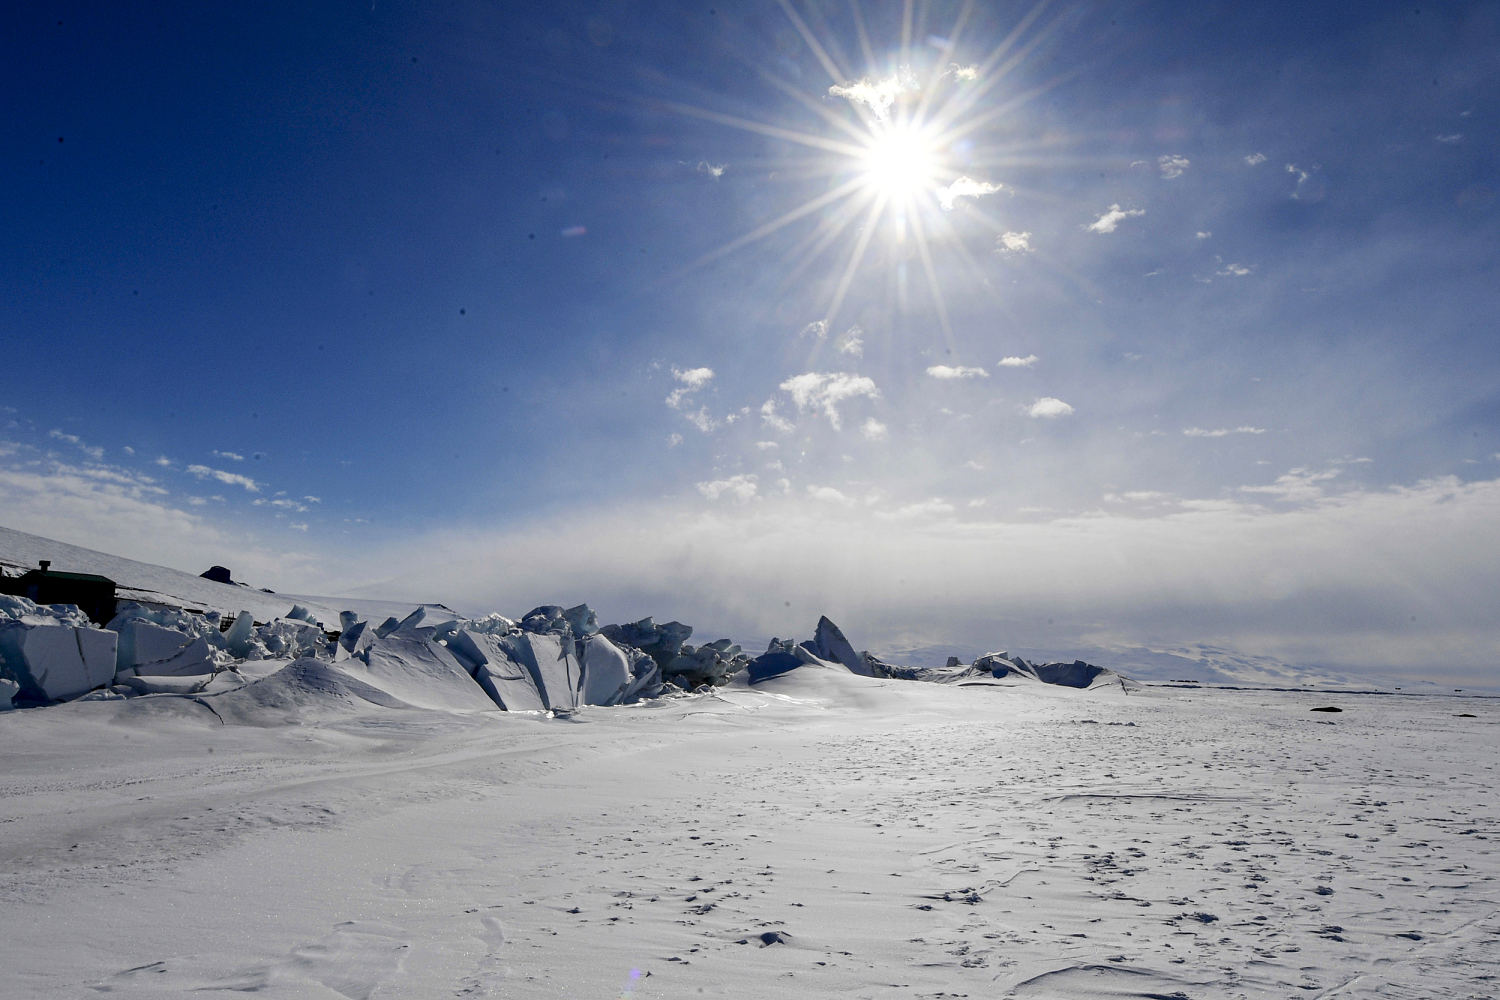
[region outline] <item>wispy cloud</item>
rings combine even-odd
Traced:
[[[953,380],[973,378],[987,378],[989,373],[982,368],[971,366],[958,366],[937,365],[926,368],[926,376],[942,380]]]
[[[1321,499],[1325,496],[1324,484],[1338,477],[1340,472],[1336,469],[1317,472],[1304,468],[1296,468],[1278,477],[1272,484],[1253,486],[1241,486],[1239,491],[1244,493],[1265,495],[1287,503],[1307,503]]]
[[[217,457],[237,462],[241,462],[245,460],[245,456],[234,452],[228,451],[214,450],[212,454]]]
[[[50,438],[70,444],[76,447],[85,454],[96,461],[102,460],[105,451],[102,447],[90,446],[84,443],[79,436],[64,432],[59,429],[51,429],[48,434]]]
[[[1214,273],[1218,276],[1229,277],[1240,277],[1247,276],[1252,273],[1252,268],[1238,263],[1231,262],[1226,264]]]
[[[1186,157],[1179,155],[1163,155],[1158,157],[1157,164],[1162,178],[1169,180],[1178,178],[1190,167],[1190,160]]]
[[[187,467],[187,472],[200,479],[211,479],[229,485],[239,486],[249,492],[260,492],[261,485],[249,477],[226,471],[214,469],[204,465],[194,464]]]
[[[859,359],[863,354],[863,330],[858,326],[853,326],[837,339],[835,347],[842,353]]]
[[[1294,200],[1305,201],[1318,201],[1323,197],[1325,188],[1315,166],[1310,169],[1304,169],[1293,163],[1286,163],[1285,171],[1296,178],[1295,186],[1291,196]]]
[[[1207,438],[1220,438],[1232,435],[1260,435],[1265,433],[1267,429],[1246,425],[1233,428],[1206,429],[1198,427],[1183,428],[1182,433],[1186,437]]]
[[[1030,242],[1031,232],[1022,232],[1008,231],[997,236],[995,252],[1003,256],[1019,255],[1033,253],[1034,249]]]
[[[675,380],[681,384],[665,398],[665,404],[674,409],[681,409],[688,401],[690,394],[708,385],[714,377],[714,372],[711,368],[701,367],[686,370],[673,367],[671,372]]]
[[[1033,353],[1023,357],[1019,356],[1008,356],[1001,359],[998,363],[998,367],[1017,368],[1026,368],[1033,367],[1039,360],[1038,356]]]
[[[720,178],[725,172],[727,168],[727,164],[716,164],[705,161],[699,161],[696,166],[696,171],[710,176],[715,179]]]
[[[790,394],[799,412],[814,411],[823,413],[835,430],[841,429],[841,418],[838,408],[841,403],[858,397],[877,398],[881,395],[875,382],[867,376],[841,372],[828,373],[808,372],[788,378],[778,388]],[[762,413],[765,420],[766,411],[763,406]]]
[[[1268,158],[1266,155],[1260,152],[1253,152],[1243,158],[1247,166],[1256,166],[1266,162]]]
[[[829,329],[829,321],[826,319],[820,319],[808,323],[801,329],[801,336],[811,336],[820,340],[826,337]]]
[[[255,506],[269,506],[280,510],[304,513],[308,511],[308,507],[297,501],[284,497],[272,498],[274,499],[258,498],[251,502]]]
[[[696,483],[696,487],[703,496],[710,500],[731,499],[741,502],[746,502],[756,498],[758,490],[757,477],[753,474],[738,474],[727,478]]]
[[[956,512],[954,505],[940,498],[932,498],[927,500],[905,504],[883,515],[888,517],[906,520],[913,520],[937,518],[946,518]]]
[[[828,486],[807,485],[806,492],[809,497],[821,503],[826,503],[846,507],[854,507],[857,501],[836,488]]]
[[[1075,410],[1071,405],[1059,399],[1052,397],[1042,397],[1037,400],[1028,408],[1027,412],[1030,417],[1040,419],[1055,419],[1073,414]]]
[[[966,176],[960,176],[945,188],[940,189],[937,193],[940,205],[945,211],[952,210],[957,199],[963,197],[978,198],[1003,190],[1003,186],[986,181],[977,180]]]
[[[950,65],[950,73],[958,80],[968,82],[977,80],[979,76],[979,67],[976,65],[960,65],[955,63]]]
[[[1199,240],[1204,240],[1209,239],[1212,235],[1211,231],[1202,230],[1195,233],[1195,238]]]
[[[1144,209],[1124,209],[1117,203],[1112,205],[1092,223],[1086,226],[1086,230],[1101,234],[1107,234],[1115,232],[1121,222],[1129,218],[1144,216],[1146,213]]]
[[[775,399],[768,399],[762,405],[760,410],[763,424],[778,432],[785,433],[791,433],[795,428],[792,422],[779,414]]]
[[[885,441],[888,437],[888,429],[886,425],[873,417],[868,417],[859,428],[862,436],[871,441]]]
[[[1437,142],[1445,144],[1456,144],[1462,142],[1464,138],[1463,133],[1449,133],[1447,134],[1440,134],[1434,137]]]
[[[844,98],[856,105],[863,105],[879,120],[887,120],[891,109],[897,100],[905,93],[920,89],[914,74],[904,68],[891,76],[874,80],[865,79],[831,86],[828,91],[829,95]]]
[[[702,406],[697,410],[684,414],[685,419],[702,433],[708,434],[722,426],[722,422],[710,414],[706,406]]]

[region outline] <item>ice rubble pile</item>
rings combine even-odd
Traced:
[[[260,625],[245,611],[229,622],[217,615],[125,603],[105,628],[98,628],[73,606],[39,606],[22,597],[0,596],[0,708],[73,699],[94,691],[94,697],[126,697],[144,694],[210,694],[243,686],[268,672],[250,668],[258,661],[286,661],[341,672],[410,705],[435,708],[548,712],[630,702],[660,694],[667,681],[684,688],[721,683],[750,660],[727,638],[697,648],[687,643],[693,629],[676,621],[658,625],[651,619],[600,628],[592,608],[541,606],[516,621],[497,615],[471,621],[434,606],[422,606],[406,617],[375,624],[344,611],[338,632],[326,633],[306,609],[296,605],[285,616]]]
[[[1032,664],[1007,652],[988,653],[966,666],[954,657],[942,668],[923,668],[894,665],[884,662],[867,651],[856,651],[838,627],[825,616],[819,620],[813,639],[800,643],[773,638],[767,652],[749,662],[747,678],[752,685],[808,664],[844,667],[852,673],[874,677],[954,684],[992,684],[1002,681],[1049,684],[1081,689],[1118,684],[1128,688],[1139,687],[1136,683],[1109,669],[1081,661]]]
[[[966,666],[953,659],[942,669],[893,666],[854,648],[835,623],[821,617],[810,641],[773,639],[764,653],[754,659],[727,638],[694,647],[688,643],[693,628],[675,621],[658,624],[650,617],[629,624],[600,626],[592,608],[543,605],[514,621],[499,615],[467,620],[439,606],[421,606],[405,618],[374,624],[345,611],[338,632],[325,632],[307,609],[297,606],[270,623],[256,623],[247,611],[226,622],[218,615],[126,603],[103,629],[96,627],[77,608],[67,605],[39,606],[22,597],[0,596],[0,708],[84,697],[108,698],[155,694],[210,695],[243,687],[295,666],[298,676],[324,671],[359,683],[403,704],[431,709],[566,712],[587,705],[619,705],[658,695],[669,685],[688,690],[721,685],[743,671],[752,685],[811,663],[866,676],[961,684],[1012,681],[1048,683],[1083,688],[1120,680],[1114,672],[1082,662],[1033,664],[1005,653],[991,653]]]

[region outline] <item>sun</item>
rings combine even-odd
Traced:
[[[863,186],[872,194],[897,205],[905,205],[937,189],[943,172],[939,144],[929,131],[908,123],[896,123],[875,128],[858,158]]]
[[[818,285],[828,290],[819,323],[826,328],[836,320],[850,295],[867,286],[855,282],[872,259],[892,268],[890,283],[902,308],[917,301],[908,295],[908,271],[925,282],[942,334],[953,340],[944,293],[946,272],[956,265],[978,274],[985,246],[1007,226],[980,202],[1012,187],[991,173],[1021,162],[1024,144],[996,144],[990,130],[1041,92],[1007,93],[1006,79],[1052,28],[1034,26],[1047,1],[1041,0],[1001,42],[972,62],[964,56],[971,46],[965,34],[973,4],[967,2],[948,33],[924,33],[913,24],[914,2],[907,0],[899,45],[887,54],[872,46],[858,0],[849,3],[865,69],[861,73],[831,36],[824,39],[797,10],[797,0],[779,0],[784,11],[826,78],[810,87],[802,79],[768,74],[763,78],[787,100],[788,116],[759,119],[676,101],[662,102],[666,110],[766,137],[778,145],[802,146],[802,153],[777,153],[778,168],[764,175],[800,185],[801,199],[698,257],[670,277],[676,278],[785,230],[795,233],[782,250],[783,285],[790,286],[826,261],[831,265]]]

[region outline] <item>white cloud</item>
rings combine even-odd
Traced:
[[[699,389],[708,384],[714,377],[714,371],[707,367],[700,367],[684,370],[673,367],[672,372],[674,378],[690,389]]]
[[[722,424],[710,415],[705,405],[694,412],[684,414],[685,419],[701,432],[705,434],[711,433]]]
[[[1008,356],[1001,359],[998,363],[998,367],[1028,368],[1034,366],[1039,360],[1038,356],[1034,354],[1030,354],[1024,357],[1016,356]]]
[[[1285,168],[1287,173],[1292,174],[1296,179],[1295,187],[1291,196],[1294,200],[1314,202],[1321,200],[1326,192],[1326,185],[1318,172],[1319,168],[1316,164],[1310,169],[1304,169],[1292,163],[1287,163]]]
[[[904,93],[919,89],[919,83],[909,70],[903,68],[897,73],[885,78],[872,81],[867,79],[831,86],[828,91],[829,95],[848,99],[851,103],[867,107],[876,118],[882,121],[888,119],[891,108]]]
[[[233,518],[219,525],[197,513],[201,498],[173,499],[151,479],[123,466],[78,466],[20,454],[6,457],[21,461],[0,462],[0,506],[5,527],[134,559],[182,568],[199,568],[223,561],[225,552],[235,552],[235,570],[283,589],[299,589],[303,592],[328,593],[326,576],[308,556],[264,544]]]
[[[1462,141],[1465,136],[1461,133],[1451,133],[1449,134],[1440,134],[1434,137],[1437,142],[1445,144],[1456,144]]]
[[[1115,232],[1120,222],[1127,219],[1146,215],[1145,209],[1122,209],[1120,205],[1116,202],[1096,220],[1085,228],[1089,231],[1102,234],[1107,234]]]
[[[1206,240],[1212,236],[1212,231],[1197,231],[1195,235],[1198,240]]]
[[[1242,493],[1266,495],[1286,503],[1309,503],[1323,498],[1325,494],[1323,484],[1337,478],[1340,474],[1338,470],[1316,472],[1303,468],[1295,468],[1268,485],[1239,487]]]
[[[827,335],[829,328],[829,321],[826,319],[819,319],[806,324],[801,331],[801,336],[811,336],[821,340]]]
[[[808,485],[806,489],[807,495],[818,502],[833,504],[846,507],[852,507],[856,504],[855,500],[834,487]]]
[[[1244,157],[1244,162],[1250,166],[1256,166],[1267,161],[1267,156],[1259,152],[1255,152]]]
[[[977,80],[979,76],[979,67],[976,65],[967,65],[951,64],[950,71],[955,79],[968,82]]]
[[[101,447],[85,445],[79,436],[63,432],[59,429],[53,429],[48,432],[50,438],[71,444],[96,461],[102,460],[104,455],[104,449]]]
[[[228,451],[213,450],[212,454],[218,457],[237,462],[241,462],[245,460],[244,456],[240,454]]]
[[[673,432],[668,435],[667,442],[669,448],[674,448],[682,444],[684,440],[683,434]]]
[[[1171,180],[1181,176],[1190,165],[1189,159],[1180,155],[1163,155],[1158,157],[1157,163],[1163,179]]]
[[[1004,256],[1009,256],[1032,253],[1034,249],[1030,242],[1031,232],[1023,232],[1007,231],[996,237],[996,253]]]
[[[302,498],[305,502],[317,504],[322,502],[320,497],[308,495]]]
[[[170,467],[173,465],[173,461],[165,456],[158,456],[152,463],[160,467]]]
[[[1227,263],[1219,270],[1214,273],[1219,276],[1228,276],[1241,277],[1246,276],[1252,273],[1251,267],[1236,263]]]
[[[1003,185],[973,179],[966,176],[960,176],[945,188],[939,189],[937,193],[940,205],[946,211],[951,211],[957,198],[964,197],[979,198],[1003,190]]]
[[[779,442],[768,440],[764,440],[755,442],[755,446],[758,450],[765,451],[779,448]]]
[[[711,500],[726,498],[733,499],[739,502],[746,502],[755,498],[758,490],[757,477],[753,474],[738,474],[728,478],[697,483],[696,487],[703,496]]]
[[[989,373],[980,367],[937,365],[926,368],[926,374],[930,377],[942,380],[953,380],[973,378],[987,378]]]
[[[792,422],[780,415],[774,399],[768,399],[761,408],[762,423],[774,430],[783,433],[791,433],[794,429]]]
[[[703,173],[717,179],[723,175],[727,168],[727,164],[714,164],[707,161],[699,161],[695,168],[698,172]]]
[[[671,370],[674,379],[682,384],[666,397],[665,402],[670,408],[679,409],[686,404],[691,393],[704,387],[714,378],[714,372],[711,368],[701,367],[683,370],[674,366]]]
[[[200,479],[212,479],[225,484],[239,486],[250,492],[260,492],[261,486],[251,478],[222,470],[218,470],[202,465],[195,464],[187,467],[189,473]]]
[[[867,439],[873,441],[885,441],[888,437],[888,429],[886,425],[873,417],[868,417],[861,426],[860,432]]]
[[[952,504],[939,498],[935,498],[927,500],[904,505],[884,516],[902,519],[912,519],[943,518],[954,513],[956,509]]]
[[[1103,498],[1108,503],[1159,503],[1175,500],[1173,495],[1165,492],[1144,490],[1135,490],[1118,493],[1106,493]]]
[[[836,346],[840,352],[859,359],[863,354],[863,330],[857,325],[852,327],[837,339]]]
[[[1266,429],[1247,425],[1234,428],[1205,429],[1197,427],[1186,428],[1182,431],[1183,435],[1190,437],[1209,438],[1220,438],[1231,435],[1258,435],[1266,433]]]
[[[1073,407],[1062,400],[1052,397],[1044,397],[1039,399],[1028,408],[1027,413],[1031,418],[1049,419],[1067,416],[1075,412]]]
[[[789,393],[800,412],[818,411],[825,415],[835,430],[841,429],[841,420],[838,407],[844,401],[858,397],[879,398],[880,394],[875,382],[867,376],[841,372],[830,373],[808,372],[788,378],[780,384],[779,388]],[[765,407],[762,411],[765,420]]]

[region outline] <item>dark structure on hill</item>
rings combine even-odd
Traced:
[[[200,574],[200,577],[216,582],[229,585],[235,585],[231,572],[228,568],[218,565],[212,565],[210,569]]]
[[[92,574],[52,571],[50,560],[40,560],[39,568],[14,578],[0,577],[0,593],[25,597],[37,604],[74,604],[95,623],[102,626],[110,621],[116,613],[116,583],[107,577]]]

